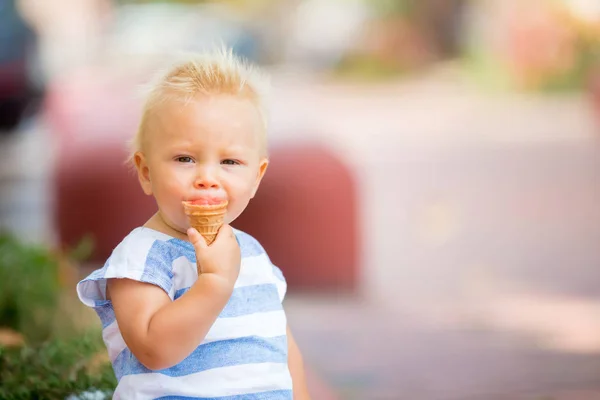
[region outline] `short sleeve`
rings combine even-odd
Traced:
[[[123,240],[114,250],[110,257],[102,268],[95,271],[77,284],[77,293],[80,300],[86,305],[92,307],[100,307],[110,302],[106,299],[106,288],[107,280],[113,278],[124,278],[156,285],[164,290],[173,299],[173,275],[169,244],[148,235],[143,235],[138,231],[134,231]]]
[[[283,301],[285,297],[287,290],[287,283],[281,269],[271,263],[276,282],[276,284],[279,296],[281,301]]]

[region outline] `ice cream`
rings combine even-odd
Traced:
[[[227,208],[228,202],[225,200],[213,198],[203,198],[183,202],[184,211],[188,218],[190,225],[196,229],[204,238],[209,246],[215,239],[219,229],[222,225]]]

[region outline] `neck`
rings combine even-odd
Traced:
[[[159,210],[144,224],[144,228],[145,227],[152,229],[184,241],[189,241],[187,234],[177,229],[167,222],[162,216]]]

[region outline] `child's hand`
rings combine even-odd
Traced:
[[[219,230],[215,240],[209,247],[203,238],[195,228],[189,228],[187,232],[189,238],[195,249],[197,261],[198,274],[213,274],[217,277],[222,278],[226,284],[232,288],[239,275],[241,259],[240,249],[234,233],[231,227],[227,224],[223,224]]]

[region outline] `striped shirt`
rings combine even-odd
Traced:
[[[126,278],[155,285],[162,288],[173,301],[183,295],[197,279],[196,257],[193,245],[151,229],[141,227],[133,230],[115,249],[103,268],[95,271],[77,285],[77,292],[81,301],[95,310],[99,316],[103,327],[102,333],[118,382],[114,395],[114,399],[174,399],[267,400],[292,399],[292,382],[287,363],[286,317],[282,305],[287,285],[280,270],[273,265],[259,242],[248,234],[235,230],[242,257],[240,272],[231,297],[201,344],[185,360],[170,368],[154,372],[141,364],[128,348],[120,332],[112,304],[106,297],[106,283],[108,278]]]

